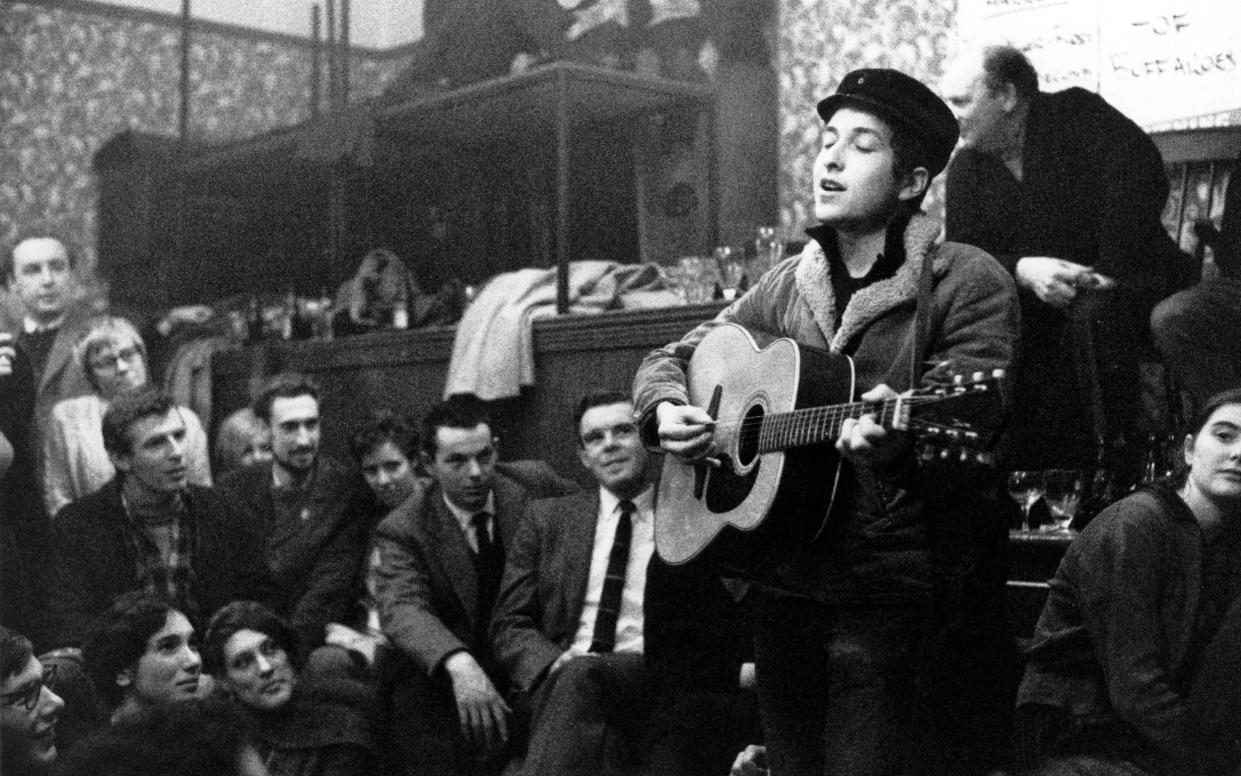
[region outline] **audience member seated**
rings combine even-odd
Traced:
[[[95,492],[115,476],[115,470],[104,447],[101,433],[102,419],[111,401],[120,394],[134,392],[147,386],[148,380],[145,345],[138,332],[129,321],[119,317],[103,316],[89,320],[85,334],[75,348],[74,359],[95,392],[59,402],[53,407],[49,427],[43,437],[43,490],[47,513],[54,516],[67,504]],[[211,483],[207,436],[197,416],[189,408],[179,407],[187,431],[185,456],[189,482],[208,487]]]
[[[523,512],[529,499],[566,493],[577,488],[541,462],[497,463],[498,447],[485,406],[474,397],[456,396],[433,407],[422,423],[422,463],[434,482],[397,507],[378,527],[375,540],[379,554],[375,594],[383,630],[395,649],[391,668],[393,741],[407,773],[418,776],[499,773],[512,751],[507,745],[509,709],[502,695],[508,686],[493,657],[486,631],[505,561],[504,549],[512,545]]]
[[[1241,386],[1241,182],[1241,159],[1239,159],[1226,193],[1222,226],[1215,242],[1215,262],[1220,272],[1219,278],[1204,279],[1196,285],[1172,295],[1158,304],[1151,315],[1152,334],[1166,366],[1175,377],[1175,383],[1187,393],[1191,409],[1196,410],[1209,396],[1232,387]]]
[[[626,394],[614,393],[585,396],[574,416],[580,461],[599,484],[595,491],[532,503],[507,554],[507,563],[491,629],[495,654],[513,690],[531,703],[530,741],[522,773],[534,776],[599,773],[639,773],[641,737],[653,700],[650,677],[644,661],[644,596],[648,562],[653,551],[653,495],[647,452],[637,433],[632,403]]]
[[[1038,91],[1038,75],[1021,52],[1008,46],[969,47],[950,65],[940,86],[960,123],[961,143],[946,174],[946,239],[973,244],[992,254],[1014,275],[1021,293],[1022,335],[1015,368],[1015,405],[1002,455],[1012,468],[1063,468],[1093,464],[1095,435],[1130,431],[1139,417],[1137,351],[1153,303],[1192,281],[1192,262],[1176,248],[1160,221],[1169,187],[1159,150],[1141,128],[1094,93],[1076,87],[1050,94]]]
[[[243,721],[234,705],[222,698],[194,699],[180,703],[144,709],[114,724],[100,729],[78,745],[71,748],[59,760],[57,770],[59,776],[239,776],[277,776],[266,768],[249,738]]]
[[[744,592],[742,584],[730,582],[728,588],[707,562],[698,558],[682,565],[670,565],[655,555],[650,560],[645,592],[644,619],[646,664],[653,683],[655,701],[651,715],[650,736],[646,743],[647,773],[686,776],[720,776],[728,771],[736,753],[748,743],[761,739],[756,700],[752,638],[739,601],[735,601],[731,591]]]
[[[324,642],[326,624],[345,621],[356,596],[356,583],[370,527],[369,494],[357,472],[333,458],[320,454],[320,413],[318,385],[303,375],[284,373],[269,379],[252,407],[270,436],[272,458],[271,462],[237,469],[220,481],[220,487],[238,497],[250,511],[255,531],[266,538],[264,544],[267,564],[277,589],[276,611],[291,621],[305,655]]]
[[[205,695],[210,683],[204,679],[196,631],[186,615],[160,597],[143,591],[134,591],[120,595],[93,623],[81,647],[85,668],[108,711],[112,722],[132,716],[142,709],[156,705],[182,701]]]
[[[304,776],[350,776],[375,773],[379,761],[376,734],[378,712],[374,685],[364,676],[316,677],[298,670],[296,634],[290,625],[261,603],[238,600],[213,615],[203,638],[202,653],[205,670],[214,676],[252,722],[251,734],[261,757],[271,773]]]
[[[265,597],[270,592],[262,555],[262,541],[245,515],[244,508],[215,489],[189,484],[186,457],[187,427],[179,409],[165,393],[147,391],[118,397],[102,418],[103,443],[118,475],[100,490],[67,506],[53,526],[52,555],[46,566],[46,637],[50,647],[80,647],[87,626],[121,593],[139,589],[166,597],[181,611],[192,617],[206,617],[231,600]]]
[[[64,704],[53,688],[56,670],[45,668],[33,654],[30,641],[23,636],[0,625],[0,770],[7,776],[31,776],[48,772],[58,755],[57,736],[57,721]]]
[[[429,486],[431,481],[422,472],[418,458],[419,434],[412,423],[388,410],[379,410],[355,433],[351,441],[352,452],[375,499],[375,506],[381,519],[405,501]],[[325,642],[362,653],[371,665],[375,663],[377,652],[389,645],[380,625],[378,609],[375,602],[375,572],[379,563],[379,553],[372,536],[368,541],[368,548],[361,579],[359,609],[349,623],[329,623]]]
[[[0,622],[36,639],[42,602],[38,573],[46,561],[49,526],[38,491],[31,433],[36,386],[29,359],[10,334],[0,332],[0,434],[12,454],[8,465],[0,476],[0,514],[5,516],[0,522],[0,575]]]
[[[266,428],[249,407],[245,407],[233,412],[222,421],[216,431],[216,437],[212,452],[212,467],[218,479],[222,479],[233,470],[240,467],[269,462],[271,458],[271,447]]]
[[[1018,698],[1018,749],[1034,774],[1233,774],[1241,763],[1236,751],[1236,676],[1211,674],[1207,668],[1218,664],[1236,666],[1241,584],[1241,388],[1211,397],[1200,410],[1183,442],[1183,470],[1172,482],[1144,488],[1103,510],[1074,540],[1052,580],[1050,594],[1039,619]],[[1193,720],[1219,719],[1221,714],[1232,721],[1224,736],[1196,736]],[[1231,748],[1231,758],[1208,769],[1200,766]]]

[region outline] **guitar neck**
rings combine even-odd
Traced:
[[[774,413],[763,417],[758,440],[759,453],[766,453],[834,441],[838,438],[844,421],[851,418],[856,419],[871,413],[879,424],[891,428],[902,428],[908,420],[908,406],[901,396],[893,399],[868,402],[859,402],[800,409],[782,413]]]

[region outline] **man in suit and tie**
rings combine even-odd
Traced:
[[[494,651],[515,690],[530,697],[532,713],[530,741],[523,773],[540,776],[582,775],[637,771],[636,743],[651,703],[650,683],[643,656],[643,605],[647,566],[653,551],[653,490],[646,451],[639,438],[630,398],[622,393],[585,396],[575,414],[580,461],[600,485],[596,491],[533,503],[508,554],[507,565],[492,625]]]
[[[499,773],[510,754],[510,710],[503,697],[508,687],[494,661],[486,632],[504,564],[504,548],[511,544],[520,518],[530,498],[562,494],[577,488],[541,462],[497,463],[497,444],[485,406],[473,396],[455,396],[431,409],[422,424],[423,464],[435,482],[401,504],[378,525],[375,544],[380,557],[375,574],[375,594],[382,628],[397,653],[387,670],[392,686],[392,736],[406,772],[423,776]]]

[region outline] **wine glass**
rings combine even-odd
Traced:
[[[1083,494],[1081,471],[1057,469],[1044,472],[1044,496],[1054,521],[1048,530],[1061,532],[1068,531],[1071,523],[1075,516]]]
[[[1029,518],[1031,506],[1043,495],[1043,472],[1034,470],[1010,471],[1008,478],[1008,492],[1017,503],[1022,511],[1022,523],[1021,530],[1027,533],[1030,529]]]

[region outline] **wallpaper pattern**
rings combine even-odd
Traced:
[[[933,87],[941,74],[949,48],[956,11],[956,0],[781,0],[779,59],[777,65],[780,81],[780,123],[779,206],[782,225],[790,237],[798,237],[800,229],[813,224],[809,177],[818,146],[821,123],[814,108],[818,101],[832,92],[845,74],[860,67],[892,67],[919,78]],[[942,200],[942,175],[923,206],[933,211]]]
[[[174,136],[178,128],[180,62],[179,29],[171,26],[20,3],[4,3],[0,9],[0,241],[6,241],[19,226],[38,221],[52,222],[81,242],[87,268],[93,265],[95,190],[90,166],[95,151],[116,133],[128,128]],[[198,31],[191,47],[190,135],[196,139],[214,141],[238,138],[298,122],[309,116],[311,50],[295,44]],[[351,61],[351,95],[375,95],[404,63],[356,56]]]

